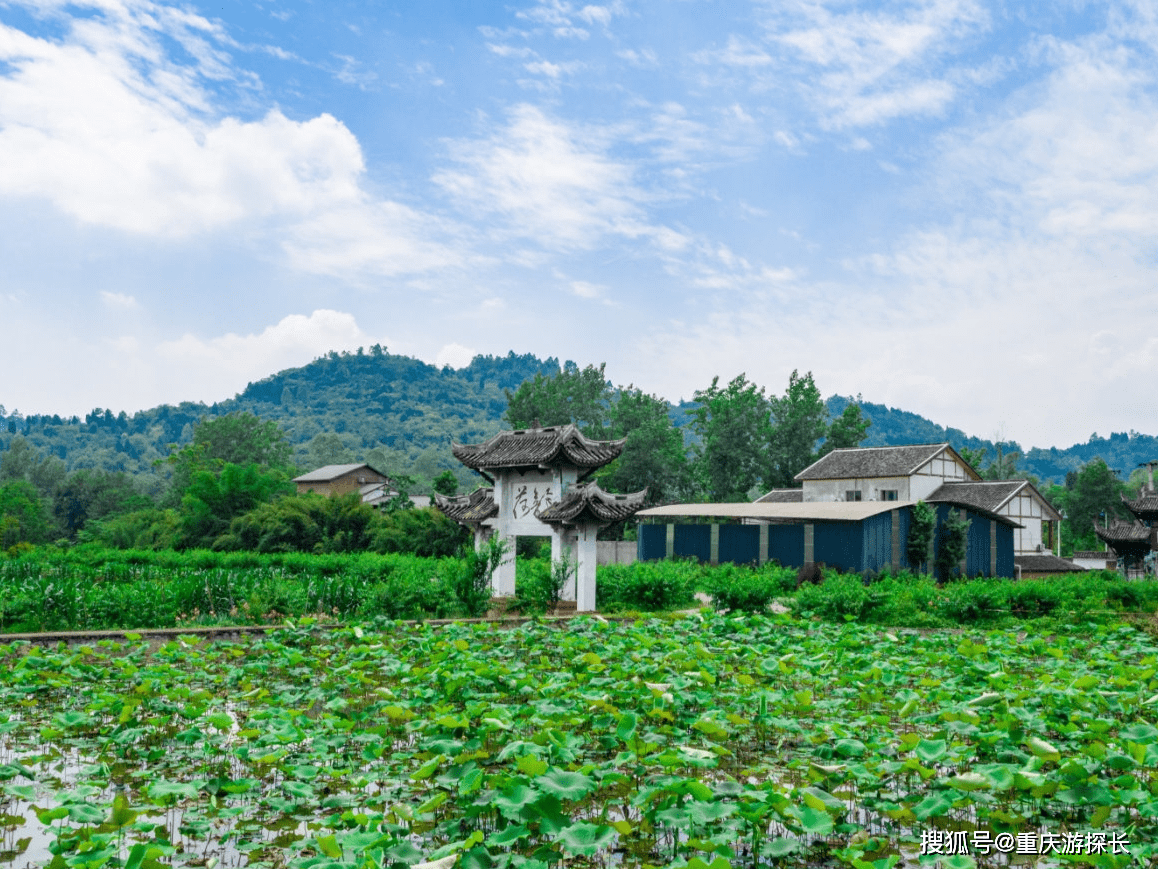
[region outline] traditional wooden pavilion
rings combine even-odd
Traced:
[[[515,546],[518,536],[550,536],[552,543],[552,559],[556,562],[567,556],[577,567],[575,581],[564,588],[564,600],[574,600],[578,611],[592,611],[595,607],[596,533],[601,526],[628,518],[643,505],[645,491],[623,496],[608,494],[594,484],[582,485],[594,472],[619,456],[627,439],[599,441],[585,437],[573,424],[500,432],[481,444],[452,444],[452,452],[463,464],[481,474],[491,485],[459,498],[436,497],[436,504],[446,515],[473,529],[477,548],[495,533],[506,542],[511,556],[499,566],[492,581],[495,596],[507,597],[515,595]]]
[[[1115,518],[1111,522],[1108,518],[1105,526],[1094,525],[1094,531],[1098,537],[1129,565],[1137,566],[1142,564],[1145,557],[1153,548],[1152,543],[1153,529],[1140,520],[1129,522]]]

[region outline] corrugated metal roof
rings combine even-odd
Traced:
[[[821,458],[795,476],[797,481],[847,479],[906,476],[916,472],[922,466],[945,450],[951,451],[955,457],[960,458],[948,443],[836,449]]]
[[[769,503],[750,502],[709,504],[675,504],[641,510],[636,515],[640,517],[703,517],[798,520],[858,521],[899,508],[911,506],[914,502],[908,501],[872,501],[850,502],[835,501],[833,502]]]
[[[295,478],[292,482],[328,482],[352,471],[363,468],[377,474],[378,472],[365,463],[357,463],[353,464],[327,465]]]

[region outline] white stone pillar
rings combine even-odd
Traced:
[[[552,566],[567,558],[571,567],[571,573],[560,594],[560,600],[567,601],[577,601],[577,591],[575,575],[576,554],[575,537],[574,531],[561,525],[554,525],[552,535]]]
[[[516,592],[516,560],[515,546],[516,538],[511,535],[500,538],[505,540],[507,547],[502,561],[492,576],[492,591],[495,596],[504,597],[513,597]]]
[[[593,612],[596,608],[596,584],[597,550],[596,542],[598,525],[585,523],[577,529],[576,558],[577,612]]]

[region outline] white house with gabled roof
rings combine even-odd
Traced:
[[[915,445],[838,449],[827,454],[796,475],[794,479],[802,484],[803,502],[833,501],[912,501],[925,500],[945,482],[981,481],[981,477],[948,443]]]

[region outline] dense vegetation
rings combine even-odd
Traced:
[[[488,607],[494,552],[425,558],[409,554],[343,553],[312,555],[291,552],[259,554],[253,552],[117,550],[88,545],[66,550],[43,550],[0,561],[0,632],[26,631],[161,628],[215,624],[266,624],[308,616],[345,622],[375,618],[422,619],[481,615]],[[774,603],[804,616],[893,627],[935,628],[968,625],[1004,626],[1024,619],[1045,619],[1053,623],[1112,620],[1158,612],[1158,581],[1128,581],[1115,572],[1093,572],[1039,580],[963,579],[940,586],[930,577],[901,574],[867,577],[826,572],[822,583],[798,585],[797,570],[769,564],[759,568],[730,565],[710,566],[691,561],[661,561],[599,567],[596,605],[601,612],[660,612],[700,607],[695,593],[706,592],[719,612],[767,613]],[[539,614],[555,607],[562,583],[552,580],[558,568],[542,557],[519,559],[514,613]]]
[[[0,819],[7,847],[0,859],[55,866],[405,867],[546,869],[550,866],[797,867],[831,865],[878,869],[936,859],[949,868],[1003,864],[1017,842],[1036,854],[1051,850],[1102,867],[1154,864],[1158,735],[1149,710],[1158,687],[1158,644],[1138,630],[1080,624],[1049,631],[884,632],[855,625],[800,624],[788,618],[708,616],[619,624],[580,618],[562,629],[536,624],[501,631],[485,625],[352,627],[328,632],[298,627],[238,644],[184,637],[160,644],[134,640],[55,648],[0,645]],[[972,844],[989,840],[989,858]],[[1087,856],[1096,837],[1104,853]],[[947,831],[962,835],[960,852]]]
[[[374,347],[367,353],[328,355],[303,368],[282,372],[213,407],[163,407],[130,416],[95,410],[82,421],[0,412],[0,552],[25,544],[93,540],[122,547],[251,549],[258,551],[411,551],[421,554],[450,554],[462,539],[433,515],[411,514],[384,519],[352,502],[325,504],[285,498],[298,471],[319,465],[363,460],[390,475],[398,492],[389,510],[404,515],[408,494],[471,488],[480,480],[452,459],[449,440],[481,440],[505,423],[518,427],[573,422],[593,438],[626,438],[623,455],[596,474],[603,488],[623,492],[647,489],[650,502],[747,499],[769,488],[792,485],[794,474],[831,448],[948,439],[991,480],[1033,473],[1035,458],[1021,456],[1016,444],[990,444],[936,427],[909,413],[835,397],[824,403],[810,373],[793,372],[784,394],[769,393],[742,375],[723,385],[717,379],[678,407],[632,386],[612,387],[602,366],[579,366],[530,356],[479,357],[462,370],[440,369]],[[1099,547],[1091,525],[1097,516],[1126,515],[1118,494],[1138,490],[1140,471],[1127,484],[1099,457],[1082,463],[1053,455],[1051,468],[1064,474],[1043,492],[1066,516],[1062,552]],[[1153,438],[1113,436],[1108,454],[1120,463],[1151,448]],[[613,526],[603,534],[617,537],[625,529]]]

